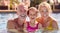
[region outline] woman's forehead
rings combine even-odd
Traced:
[[[40,10],[40,11],[47,12],[48,12],[48,9],[46,7],[42,7]]]
[[[42,9],[47,10],[47,7],[44,7],[44,6],[39,9]]]

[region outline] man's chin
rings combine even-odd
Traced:
[[[25,21],[25,19],[21,19],[21,21]]]
[[[30,20],[34,20],[36,19],[32,19]]]

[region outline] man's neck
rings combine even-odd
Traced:
[[[19,22],[21,26],[24,22],[25,21],[22,21],[19,17],[18,20],[18,24]]]

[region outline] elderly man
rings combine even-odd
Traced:
[[[26,21],[27,13],[27,7],[23,4],[25,3],[22,3],[17,6],[17,11],[16,11],[18,16],[19,17],[13,20],[9,20],[7,26],[8,30],[12,31],[10,29],[14,30],[12,29],[14,29],[22,33],[24,33],[23,29],[24,27],[24,22]]]

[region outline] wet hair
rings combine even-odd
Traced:
[[[30,7],[28,10],[27,15],[29,15],[29,11],[31,10],[35,10],[36,13],[38,13],[38,12],[37,8],[33,7]]]

